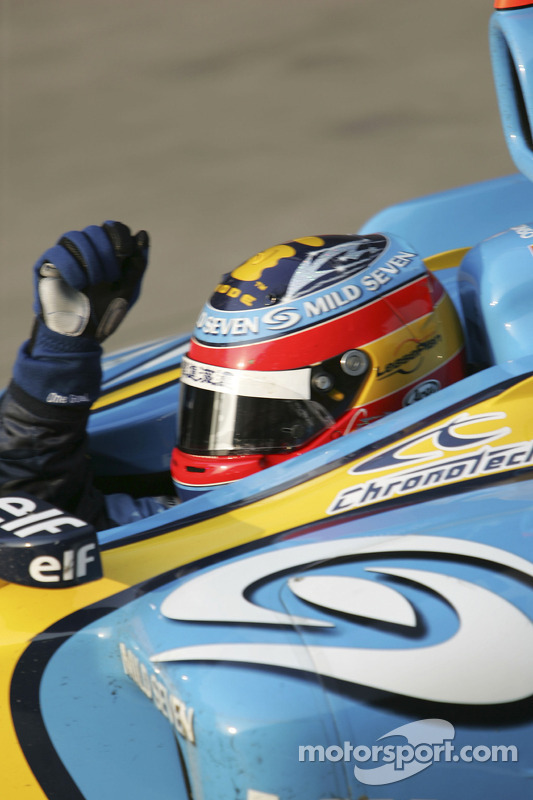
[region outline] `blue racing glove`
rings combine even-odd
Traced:
[[[80,232],[76,231],[64,235],[54,247],[50,248],[34,266],[35,296],[35,313],[42,318],[49,329],[68,336],[84,336],[102,342],[116,329],[139,295],[141,282],[147,263],[148,236],[144,230],[132,237],[128,227],[118,222],[107,222],[102,227],[91,226]]]
[[[15,364],[13,375],[15,383],[31,396],[38,400],[57,405],[89,406],[99,394],[101,374],[100,361],[101,343],[115,330],[138,297],[143,276],[147,265],[149,241],[145,231],[132,235],[129,228],[120,222],[109,221],[100,226],[90,226],[81,231],[73,231],[66,234],[35,263],[34,270],[34,307],[36,318],[31,339],[22,346]]]

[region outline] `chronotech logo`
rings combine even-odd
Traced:
[[[390,499],[478,477],[533,466],[533,441],[514,442],[490,446],[491,442],[509,435],[513,431],[507,426],[475,433],[476,426],[505,418],[505,413],[499,412],[472,415],[465,412],[441,424],[393,445],[380,453],[353,465],[348,471],[348,475],[372,474],[368,479],[340,490],[328,508],[327,514],[336,514]]]

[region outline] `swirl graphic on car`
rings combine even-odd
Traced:
[[[369,565],[364,571],[392,577],[426,589],[440,597],[457,614],[458,630],[448,639],[431,645],[396,648],[343,647],[318,644],[300,645],[253,642],[211,643],[173,648],[152,656],[152,662],[209,661],[237,662],[316,672],[324,676],[393,693],[436,702],[482,705],[513,702],[533,695],[533,624],[526,614],[510,601],[479,584],[450,575],[425,569]],[[400,536],[367,536],[317,542],[275,550],[221,565],[179,585],[161,604],[162,615],[178,620],[319,628],[334,628],[334,622],[296,616],[257,605],[247,598],[253,586],[286,572],[309,569],[316,565],[403,553],[481,562],[488,568],[507,568],[533,579],[533,563],[502,548],[461,539],[413,534]],[[407,599],[398,590],[368,580],[333,575],[297,576],[288,579],[289,589],[307,603],[337,612],[361,616],[413,627],[416,613]]]

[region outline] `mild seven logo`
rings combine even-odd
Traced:
[[[533,465],[533,441],[516,442],[495,446],[490,443],[511,433],[511,429],[506,426],[491,431],[476,433],[470,432],[471,427],[506,417],[502,412],[472,415],[465,412],[447,422],[395,444],[378,454],[355,465],[348,471],[351,476],[372,473],[372,478],[341,490],[327,509],[327,514],[334,514],[416,492],[482,476]]]

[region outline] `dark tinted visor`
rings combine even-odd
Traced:
[[[182,383],[181,390],[178,430],[178,446],[182,451],[197,455],[222,455],[284,453],[299,448],[325,428],[333,424],[333,419],[320,403],[311,400],[250,397],[208,390]]]

